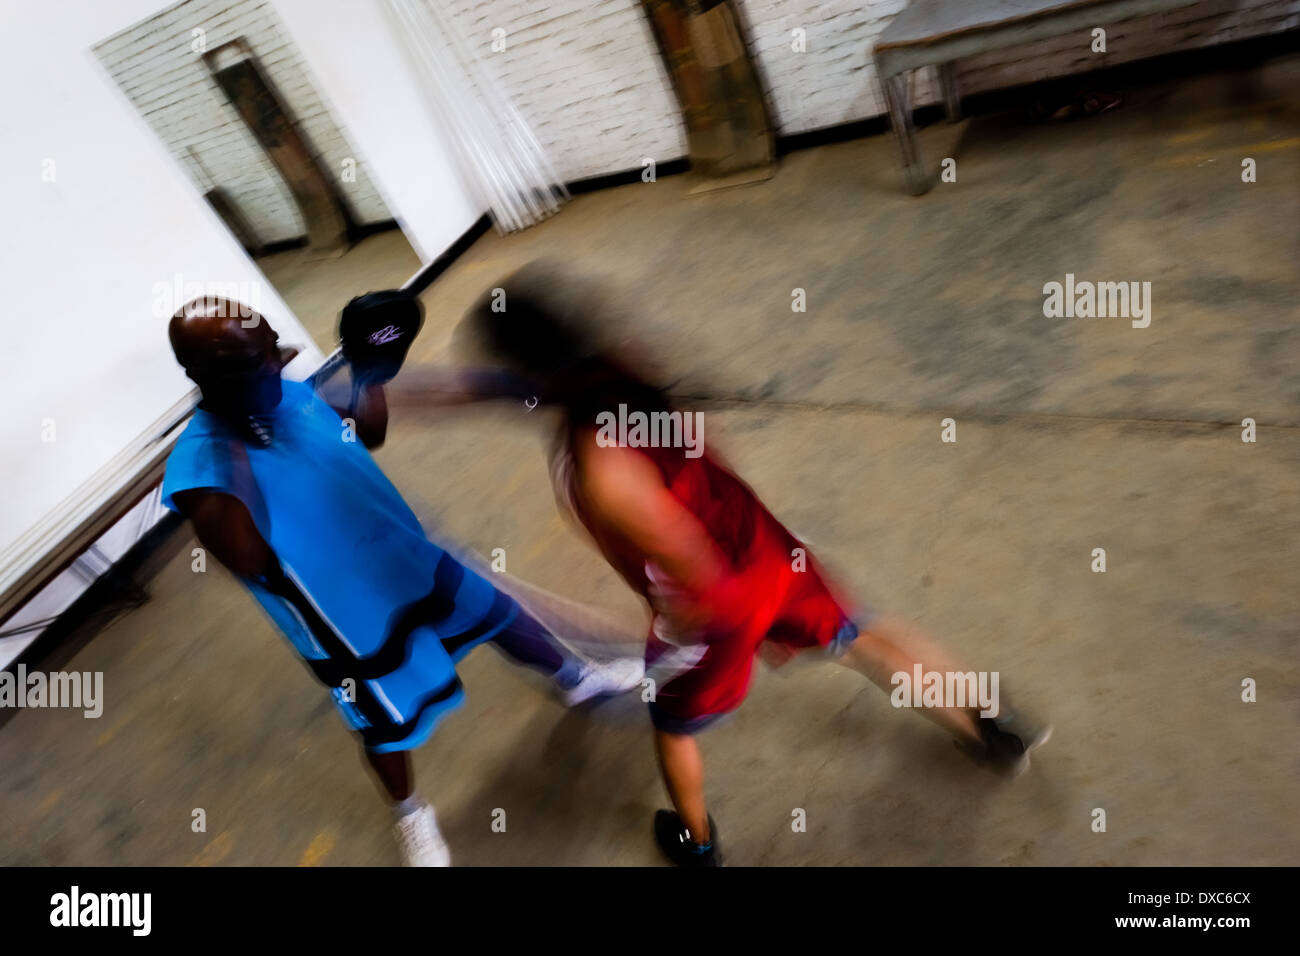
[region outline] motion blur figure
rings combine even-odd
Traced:
[[[467,314],[460,335],[469,348],[482,349],[532,381],[538,403],[556,408],[561,420],[552,453],[552,474],[559,502],[584,526],[607,561],[649,605],[652,621],[646,648],[647,674],[657,677],[650,711],[660,768],[675,811],[659,810],[653,823],[656,840],[671,861],[689,867],[721,864],[717,830],[705,807],[703,760],[694,735],[740,705],[747,693],[757,653],[778,665],[801,651],[817,652],[854,668],[889,693],[892,675],[921,663],[925,671],[962,672],[937,646],[913,629],[862,610],[852,613],[832,590],[803,543],[778,522],[753,493],[716,455],[700,447],[635,447],[611,442],[601,431],[615,415],[683,415],[623,354],[598,344],[593,327],[596,296],[578,290],[546,263],[534,263],[499,284]],[[931,707],[920,711],[947,730],[971,757],[999,772],[1014,775],[1027,767],[1029,751],[1047,736],[1024,727],[1004,706],[999,719],[981,717],[977,707]]]
[[[346,406],[333,407],[308,384],[281,380],[287,356],[267,320],[235,302],[214,298],[192,301],[172,318],[168,332],[177,360],[200,389],[203,398],[167,462],[162,501],[191,520],[201,543],[245,584],[316,676],[328,687],[347,726],[359,734],[367,761],[391,802],[403,858],[410,865],[449,865],[450,855],[431,807],[415,794],[409,752],[429,738],[440,718],[462,702],[464,694],[454,665],[474,647],[489,640],[517,662],[539,669],[557,683],[567,704],[639,685],[641,661],[592,662],[573,653],[515,602],[427,538],[417,518],[365,449],[382,443],[389,419],[383,383],[397,371],[420,315],[418,300],[399,292],[369,294],[348,304],[341,327],[364,338],[344,345],[356,385]]]

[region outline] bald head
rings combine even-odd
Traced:
[[[169,339],[178,362],[187,370],[243,364],[274,352],[278,339],[274,331],[262,316],[241,303],[220,297],[202,297],[190,301],[171,318],[169,325]]]
[[[205,297],[189,301],[169,322],[169,338],[177,360],[203,393],[202,407],[215,414],[241,422],[251,416],[269,415],[282,398],[280,378],[284,363],[278,344],[278,336],[262,316],[238,302],[218,297]]]

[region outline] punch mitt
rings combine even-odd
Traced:
[[[339,334],[343,356],[352,368],[354,381],[366,385],[386,383],[397,374],[423,321],[423,306],[415,295],[400,289],[366,293],[353,299],[344,307],[340,319]]]

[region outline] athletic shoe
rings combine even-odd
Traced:
[[[1029,769],[1031,753],[1049,740],[1053,729],[1051,725],[1041,728],[1030,727],[1022,716],[1008,712],[995,719],[979,717],[979,727],[984,746],[955,742],[960,750],[977,763],[1008,779],[1018,777]]]
[[[417,809],[398,818],[395,825],[396,836],[405,866],[418,867],[447,867],[451,865],[450,851],[438,828],[433,808],[426,804]]]
[[[646,671],[642,658],[625,657],[606,662],[591,661],[586,664],[577,683],[562,693],[566,706],[573,707],[593,698],[623,693],[640,685]]]
[[[670,810],[658,810],[654,818],[654,833],[657,844],[670,861],[677,866],[690,867],[719,867],[723,865],[718,842],[716,825],[712,817],[708,818],[711,842],[705,846],[694,841],[678,814]]]

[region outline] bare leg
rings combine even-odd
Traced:
[[[540,670],[565,689],[573,687],[581,678],[584,670],[582,661],[557,641],[544,625],[521,608],[512,623],[498,634],[491,642],[516,662]]]
[[[863,631],[840,658],[840,662],[861,673],[887,693],[893,693],[892,675],[899,672],[912,673],[915,664],[920,663],[924,671],[952,672],[965,671],[919,630],[900,621],[885,619],[875,619],[868,630]],[[960,740],[983,744],[978,722],[978,708],[926,707],[919,709],[922,715],[943,727]]]
[[[656,750],[667,790],[674,807],[696,843],[707,844],[711,841],[703,790],[703,769],[702,758],[695,738],[690,735],[669,733],[655,730]]]
[[[413,771],[409,752],[374,753],[365,749],[365,758],[391,802],[390,807],[394,820],[397,841],[406,866],[451,866],[450,851],[437,825],[433,809],[414,793]]]
[[[365,758],[392,803],[396,804],[408,799],[413,793],[413,776],[409,754],[405,751],[385,753],[374,753],[368,750],[363,750]]]

